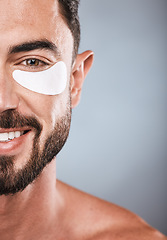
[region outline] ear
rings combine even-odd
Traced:
[[[82,87],[84,80],[91,67],[92,66],[94,53],[91,51],[87,51],[77,55],[76,59],[73,66],[71,80],[71,104],[72,108],[73,108],[79,104],[80,99]]]

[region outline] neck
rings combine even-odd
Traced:
[[[22,192],[16,194],[12,196],[0,196],[0,232],[1,240],[16,239],[34,239],[35,235],[37,239],[47,239],[43,236],[48,232],[48,228],[53,227],[53,222],[55,229],[56,220],[60,214],[61,205],[61,201],[60,197],[56,188],[56,173],[55,160],[53,160],[43,171],[39,177]],[[37,238],[37,234],[39,235]]]

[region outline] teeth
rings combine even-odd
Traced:
[[[9,132],[8,137],[8,139],[12,140],[13,139],[14,139],[15,134],[13,133],[15,132]]]
[[[17,138],[21,136],[21,134],[22,136],[24,132],[22,131],[16,131],[16,132],[2,133],[0,133],[0,142],[4,142],[12,140],[15,138]]]
[[[2,141],[3,142],[8,140],[8,138],[9,134],[7,133],[0,133],[0,141]]]
[[[20,137],[23,133],[22,131],[22,133],[19,131],[18,131],[14,132],[15,139],[16,138]]]

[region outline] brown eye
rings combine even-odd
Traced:
[[[26,65],[31,66],[39,66],[40,62],[38,59],[27,59],[26,61]]]

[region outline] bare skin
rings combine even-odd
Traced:
[[[150,240],[159,239],[165,239],[167,238],[149,226],[140,218],[134,214],[120,207],[110,203],[104,201],[79,191],[60,182],[59,181],[58,187],[64,196],[64,199],[68,199],[67,203],[67,209],[72,213],[74,213],[75,217],[72,222],[71,225],[74,231],[74,235],[71,239],[86,239],[95,240],[102,239],[106,240],[111,239],[146,239]],[[69,214],[69,219],[66,220],[70,222],[71,214]]]
[[[2,0],[0,3],[0,72],[0,114],[10,109],[16,110],[23,115],[35,116],[39,121],[43,127],[40,137],[40,150],[43,149],[44,143],[48,135],[54,128],[56,122],[65,114],[67,105],[69,100],[69,85],[71,82],[71,107],[74,108],[79,102],[83,82],[92,64],[93,58],[93,52],[87,51],[77,56],[74,64],[72,63],[73,43],[73,38],[59,11],[58,3],[54,0],[28,0]],[[142,220],[133,214],[121,208],[81,192],[56,180],[56,159],[53,159],[51,163],[45,167],[40,176],[22,192],[20,192],[12,196],[0,196],[0,239],[3,240],[55,240],[71,240],[126,239],[152,239],[150,240],[166,239],[167,238],[151,228]],[[55,96],[46,96],[32,92],[18,85],[12,78],[12,72],[16,69],[27,69],[24,59],[37,57],[42,61],[47,60],[50,67],[57,61],[63,60],[67,66],[68,76],[68,83],[66,89],[62,94]],[[10,141],[9,143],[0,143],[0,155],[10,156],[14,154],[15,158],[14,166],[16,170],[22,169],[29,159],[34,135],[34,131],[30,130],[21,140]],[[53,51],[38,49],[28,52],[12,53],[8,50],[15,46],[30,41],[39,40],[46,39],[56,44],[60,54],[53,53]],[[43,70],[47,66],[41,66],[39,70]],[[0,133],[5,130],[0,129]]]

